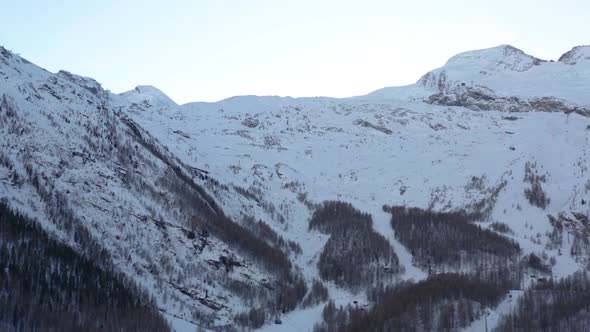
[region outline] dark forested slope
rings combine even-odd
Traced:
[[[0,330],[5,331],[170,331],[167,323],[159,313],[147,294],[125,277],[100,267],[88,259],[80,255],[69,247],[53,239],[34,222],[10,210],[4,203],[0,202]]]

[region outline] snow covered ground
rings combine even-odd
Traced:
[[[585,108],[589,101],[582,92],[590,89],[589,61],[586,57],[587,48],[578,49],[578,63],[574,65],[562,62],[542,62],[509,47],[502,47],[465,53],[452,58],[443,68],[435,70],[413,86],[384,89],[368,95],[349,99],[257,97],[253,96],[235,97],[215,103],[193,103],[163,110],[148,107],[131,113],[134,118],[189,164],[210,171],[216,178],[247,188],[255,188],[264,194],[264,199],[279,207],[286,221],[265,220],[286,237],[304,244],[304,253],[297,264],[311,270],[317,262],[317,255],[326,239],[307,231],[309,213],[296,198],[298,194],[315,203],[331,199],[343,200],[372,215],[375,229],[389,239],[406,270],[404,278],[419,280],[425,278],[425,273],[412,265],[410,253],[394,238],[387,214],[381,210],[382,204],[398,204],[443,210],[461,208],[486,197],[488,190],[506,180],[507,184],[498,196],[489,220],[508,223],[514,232],[513,237],[526,253],[543,251],[557,260],[553,273],[557,278],[568,275],[580,268],[570,255],[567,242],[561,250],[565,255],[545,249],[546,235],[552,228],[546,216],[572,211],[588,212],[588,207],[581,205],[582,198],[588,201],[590,193],[584,186],[590,179],[587,173],[590,123],[587,117],[576,114],[538,112],[512,113],[495,111],[477,112],[461,107],[431,105],[421,101],[437,89],[429,80],[445,71],[447,87],[453,82],[487,87],[499,95],[523,98],[554,96]],[[534,162],[548,180],[543,186],[552,201],[546,209],[531,206],[525,197],[524,169],[527,162]],[[483,188],[468,187],[474,177],[482,179]],[[285,320],[298,318],[300,313],[292,313]],[[242,213],[249,213],[242,208],[235,208]],[[310,278],[316,274],[305,271]],[[249,212],[256,214],[256,207]]]
[[[570,254],[571,242],[565,241],[561,248],[546,249],[551,227],[547,215],[576,212],[590,214],[590,187],[589,160],[590,119],[582,111],[590,108],[590,52],[588,47],[576,48],[560,61],[547,63],[506,46],[456,55],[443,67],[430,72],[412,86],[382,89],[365,96],[343,99],[240,96],[213,103],[178,105],[155,87],[142,86],[120,95],[91,93],[100,88],[96,82],[64,72],[54,75],[14,57],[2,56],[0,66],[0,93],[10,96],[36,131],[2,146],[2,152],[22,168],[17,151],[32,148],[32,160],[52,171],[60,168],[60,149],[76,151],[85,134],[79,130],[84,123],[98,124],[105,119],[96,114],[97,104],[130,117],[186,165],[203,170],[223,184],[248,189],[259,197],[258,203],[233,191],[211,192],[228,215],[239,221],[249,215],[266,222],[280,235],[301,245],[304,253],[292,259],[309,282],[318,277],[317,260],[328,236],[307,230],[313,204],[328,200],[342,200],[373,216],[374,229],[390,241],[405,269],[402,279],[424,280],[426,273],[413,265],[411,254],[395,239],[388,214],[382,211],[382,205],[406,205],[445,211],[466,207],[485,198],[494,202],[489,219],[480,224],[485,228],[493,221],[508,223],[524,253],[545,253],[556,260],[552,275],[565,277],[581,267]],[[62,191],[70,190],[89,217],[94,233],[118,253],[115,258],[131,276],[136,274],[127,264],[124,246],[132,243],[137,250],[131,255],[141,273],[140,282],[152,290],[158,281],[151,276],[141,250],[158,253],[158,258],[173,261],[173,281],[194,254],[180,227],[176,211],[157,211],[173,224],[166,236],[149,223],[139,229],[117,223],[135,211],[139,218],[150,215],[149,202],[117,180],[107,188],[103,176],[117,178],[117,165],[88,161],[78,156],[56,185]],[[453,106],[425,102],[431,94],[461,91],[463,84],[509,99],[528,100],[550,96],[572,112],[535,112],[475,111],[469,105]],[[6,169],[0,168],[0,197],[6,197],[33,216],[43,219],[43,205],[30,187],[14,189]],[[322,305],[282,315],[280,328],[271,321],[262,330],[310,331],[321,317]],[[164,291],[157,290],[157,299],[176,329],[194,331],[185,296],[177,292],[174,299],[164,300]],[[530,205],[523,192],[530,185],[524,181],[526,162],[535,163],[537,172],[547,177],[542,186],[551,201],[545,209]],[[366,297],[325,283],[337,305],[366,302]],[[515,291],[487,316],[488,327],[494,326],[500,314],[507,311],[520,293]],[[231,322],[230,314],[248,308],[222,291],[228,308],[221,320]],[[147,179],[156,179],[166,167],[156,159],[153,168],[139,167]],[[202,257],[214,259],[228,247],[215,243]],[[47,115],[52,112],[68,115],[78,126]],[[186,282],[202,293],[208,288],[197,279]],[[259,279],[265,275],[254,266],[246,272]],[[490,190],[506,182],[505,186],[493,200]],[[481,320],[474,323],[468,330],[481,331]],[[112,235],[122,233],[124,240],[114,240]],[[81,189],[71,183],[91,183]],[[482,96],[478,108],[487,102]],[[35,101],[35,93],[45,98]]]

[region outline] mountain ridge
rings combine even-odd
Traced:
[[[498,46],[475,50],[462,52],[450,57],[445,64],[441,68],[433,70],[423,75],[417,80],[415,84],[427,86],[428,85],[426,77],[434,71],[443,69],[449,65],[458,66],[464,66],[470,62],[481,65],[475,69],[481,70],[485,70],[485,66],[473,60],[488,58],[486,61],[491,63],[492,67],[503,66],[503,69],[507,69],[519,72],[525,71],[542,63],[550,63],[554,62],[563,63],[574,65],[578,64],[579,60],[590,60],[590,45],[579,45],[574,47],[560,56],[557,61],[549,60],[544,60],[528,54],[518,48],[508,44],[504,44]],[[167,106],[175,105],[179,106],[183,106],[191,104],[212,104],[230,101],[237,98],[274,98],[299,99],[316,99],[320,98],[333,99],[365,98],[372,95],[376,95],[376,92],[387,89],[400,89],[414,85],[400,86],[386,87],[376,90],[365,95],[361,95],[350,97],[337,98],[326,96],[310,96],[292,98],[288,96],[254,95],[240,95],[230,97],[214,102],[191,101],[181,105],[176,104],[169,96],[153,85],[138,85],[133,89],[119,94],[119,95],[142,94],[153,98],[160,101]],[[91,78],[77,75],[71,73],[66,70],[60,70],[55,75],[72,80],[77,80],[80,85],[89,84],[85,82],[92,81],[91,85],[95,85],[100,84]],[[7,52],[11,54],[13,53],[3,47],[3,52]],[[28,60],[20,58],[25,62],[31,64]]]

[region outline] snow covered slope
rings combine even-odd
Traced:
[[[124,99],[106,91],[94,80],[62,71],[54,75],[1,48],[0,53],[0,199],[5,200],[11,207],[38,220],[43,228],[103,266],[123,273],[150,291],[162,312],[174,319],[206,326],[228,326],[233,324],[233,315],[250,307],[244,298],[260,301],[274,297],[279,290],[248,294],[251,289],[275,289],[276,273],[267,267],[261,259],[253,256],[251,247],[239,247],[227,239],[234,224],[225,217],[223,210],[211,195],[220,192],[235,199],[236,204],[251,205],[251,201],[200,171],[185,165],[114,105]],[[134,101],[124,104],[131,111],[139,100],[148,100],[139,104],[159,110],[176,105],[156,90],[141,87],[124,97]],[[236,288],[248,295],[237,296]],[[255,248],[270,249],[262,244]]]
[[[573,237],[556,244],[549,215],[565,222],[568,235],[584,225],[583,218],[590,213],[589,141],[590,137],[590,47],[576,47],[555,62],[539,60],[509,45],[457,55],[410,86],[381,89],[370,94],[347,99],[240,96],[213,103],[191,103],[179,106],[157,88],[142,86],[118,96],[102,89],[94,80],[63,72],[52,74],[3,49],[0,54],[1,138],[0,197],[39,220],[51,220],[56,206],[67,206],[76,222],[86,228],[96,243],[109,251],[114,266],[151,289],[162,310],[179,322],[231,324],[234,315],[253,306],[237,293],[238,283],[267,285],[277,276],[223,240],[191,233],[192,212],[204,219],[209,213],[188,209],[178,185],[201,189],[195,194],[202,206],[209,206],[243,225],[249,217],[264,221],[279,235],[302,246],[302,254],[287,253],[290,261],[309,287],[318,276],[317,262],[328,237],[307,227],[315,205],[325,200],[343,200],[372,215],[374,229],[390,241],[405,270],[402,279],[422,280],[428,273],[413,264],[411,253],[394,237],[389,214],[382,211],[383,204],[412,206],[444,211],[474,207],[481,203],[491,212],[478,224],[487,229],[494,222],[506,222],[523,251],[554,257],[553,277],[566,276],[586,265],[590,252],[572,255]],[[310,330],[321,316],[322,305],[296,310],[283,316],[284,328],[295,331]],[[332,299],[338,304],[367,303],[366,293],[354,293],[325,281]],[[525,193],[533,186],[526,174],[539,174],[539,184],[549,199],[544,208],[530,203]],[[80,246],[66,226],[54,221],[43,225],[65,241]],[[229,273],[216,269],[222,255],[242,263]]]
[[[215,103],[190,103],[161,114],[148,107],[133,114],[133,118],[188,164],[210,171],[214,177],[262,193],[263,198],[279,208],[280,216],[267,221],[286,237],[305,244],[304,253],[298,262],[311,278],[322,243],[321,236],[307,230],[310,213],[304,205],[331,199],[344,200],[373,215],[376,229],[392,242],[406,269],[405,278],[420,279],[426,275],[412,264],[410,254],[393,236],[388,215],[381,211],[382,204],[396,204],[443,210],[451,210],[473,205],[492,196],[491,192],[505,182],[499,194],[491,200],[491,213],[487,221],[506,222],[514,232],[511,237],[519,243],[525,253],[545,253],[557,260],[553,272],[556,277],[568,275],[583,265],[582,259],[569,256],[571,242],[548,249],[549,234],[553,229],[547,217],[574,212],[589,213],[590,187],[590,177],[587,169],[590,132],[589,110],[590,64],[582,54],[589,48],[576,48],[558,62],[542,61],[510,46],[501,46],[491,49],[462,53],[450,59],[445,66],[427,74],[412,86],[382,89],[366,96],[344,99],[319,98],[235,97]],[[538,173],[547,176],[543,188],[551,200],[544,209],[530,204],[523,192],[531,185],[524,180],[527,163],[535,163]],[[355,297],[351,294],[339,302],[345,304]],[[458,100],[455,104],[437,96]],[[580,59],[573,64],[568,58]],[[258,213],[255,206],[250,213]]]
[[[177,105],[173,100],[158,89],[152,86],[141,85],[143,86],[138,86],[134,89],[121,94],[123,96],[130,102],[132,106],[136,104],[144,105],[146,107],[155,107],[159,109],[166,109],[175,107]]]
[[[557,61],[548,61],[535,58],[512,46],[503,45],[494,48],[465,52],[452,57],[444,66],[427,73],[413,86],[398,88],[385,88],[368,95],[371,97],[390,98],[400,95],[400,90],[413,95],[415,99],[425,99],[432,103],[453,106],[462,106],[477,110],[536,111],[551,111],[576,112],[588,115],[590,111],[590,98],[587,92],[590,88],[590,46],[579,46],[566,53]]]

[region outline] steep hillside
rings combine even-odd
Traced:
[[[167,315],[203,326],[220,327],[233,325],[235,315],[255,304],[266,307],[269,315],[276,310],[290,311],[305,295],[306,285],[288,257],[296,254],[288,248],[279,248],[257,236],[254,232],[229,219],[212,195],[218,191],[236,199],[236,203],[246,205],[254,199],[246,198],[197,169],[184,164],[153,137],[113,105],[113,99],[120,98],[104,90],[94,80],[63,72],[54,75],[3,49],[0,58],[0,93],[0,135],[3,139],[0,145],[0,196],[10,207],[38,220],[43,229],[101,266],[109,266],[148,289],[159,309]]]

